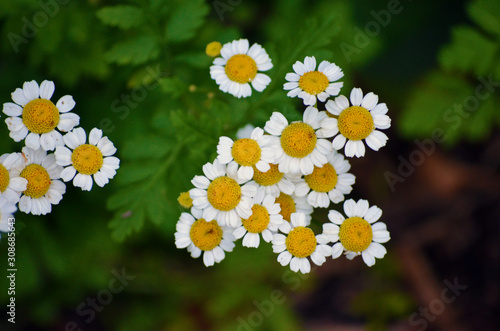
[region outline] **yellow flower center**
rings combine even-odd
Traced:
[[[39,198],[45,195],[49,189],[51,184],[50,176],[44,167],[40,165],[36,164],[30,164],[25,167],[19,175],[24,178],[28,181],[27,185],[27,189],[23,193],[23,194],[32,198]]]
[[[304,91],[312,95],[316,95],[320,93],[325,91],[329,85],[328,77],[323,73],[318,71],[310,71],[301,76],[299,80],[299,87]]]
[[[374,129],[375,128],[373,118],[369,111],[363,107],[359,106],[352,106],[342,111],[338,118],[338,127],[341,134],[347,138],[355,141],[364,139],[369,136]]]
[[[89,175],[95,174],[96,172],[100,170],[103,164],[103,156],[101,152],[98,147],[90,144],[83,144],[74,149],[72,156],[72,165],[79,173]]]
[[[233,145],[231,151],[232,156],[236,163],[243,166],[252,166],[256,164],[260,160],[261,154],[261,148],[255,140],[247,138],[243,138],[236,141]]]
[[[286,238],[286,245],[287,249],[292,255],[296,257],[303,258],[310,256],[316,249],[317,245],[317,241],[313,231],[309,228],[299,226],[290,231]]]
[[[213,207],[218,210],[223,211],[228,211],[233,209],[237,206],[241,199],[241,189],[238,183],[234,180],[226,176],[222,176],[213,180],[210,184],[207,190],[207,196],[208,200]]]
[[[7,188],[10,182],[10,178],[8,170],[1,164],[0,165],[0,192],[4,192]]]
[[[34,99],[24,106],[22,114],[22,120],[27,129],[32,132],[37,134],[41,134],[51,132],[58,125],[59,121],[59,111],[55,105],[49,100],[45,99]]]
[[[286,221],[290,222],[291,220],[291,214],[295,212],[296,212],[296,206],[295,202],[291,196],[280,192],[280,196],[276,198],[275,203],[279,204],[281,209],[280,213]]]
[[[182,192],[179,196],[177,200],[180,205],[184,208],[191,208],[193,204],[193,200],[191,198],[189,194],[189,192]]]
[[[265,186],[269,186],[277,184],[282,178],[284,175],[283,173],[279,172],[277,164],[270,164],[270,169],[266,172],[262,172],[258,170],[255,166],[253,166],[254,172],[253,180],[260,185]]]
[[[220,51],[222,47],[221,43],[217,41],[213,41],[206,46],[206,54],[211,57],[215,57],[220,55]]]
[[[252,215],[247,219],[242,219],[243,226],[248,232],[253,233],[260,233],[267,229],[268,225],[270,221],[270,217],[268,211],[264,206],[255,204],[252,208]]]
[[[317,192],[329,192],[334,189],[337,183],[338,177],[337,179],[337,174],[334,168],[330,163],[327,163],[320,168],[314,166],[314,171],[309,175],[305,175],[305,180],[309,187],[313,190]]]
[[[317,141],[317,137],[313,128],[309,125],[305,123],[301,122],[295,122],[287,126],[283,131],[280,139],[281,145],[285,153],[291,157],[302,158],[310,154],[314,150]]]
[[[204,251],[209,251],[213,249],[218,246],[222,239],[223,233],[222,228],[218,225],[216,220],[209,222],[202,218],[201,218],[194,222],[190,230],[190,237],[194,245],[200,249]]]
[[[366,250],[371,243],[373,238],[372,227],[367,221],[362,218],[358,217],[352,217],[346,219],[340,226],[339,235],[339,239],[343,246],[346,250],[358,253]]]
[[[257,74],[257,65],[255,61],[249,56],[244,54],[238,54],[231,57],[227,62],[225,66],[225,72],[229,79],[238,83],[243,84],[250,82],[254,79]]]

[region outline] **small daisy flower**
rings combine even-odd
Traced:
[[[178,202],[182,207],[187,209],[192,207],[193,205],[193,201],[190,196],[189,191],[187,192],[182,192],[179,196],[177,200]]]
[[[85,191],[90,191],[95,181],[98,186],[102,187],[108,183],[110,179],[114,177],[121,161],[116,157],[112,156],[116,151],[116,149],[111,141],[106,137],[102,137],[102,130],[95,128],[90,131],[89,138],[89,143],[86,143],[87,138],[84,128],[76,128],[63,137],[66,146],[57,146],[55,153],[57,164],[65,167],[61,174],[63,181],[67,182],[73,179],[73,185],[80,188]]]
[[[301,213],[305,215],[306,226],[311,223],[313,208],[307,201],[306,197],[299,197],[295,194],[289,195],[282,192],[274,201],[280,205],[280,213],[285,221],[289,223],[291,222],[291,215],[294,213]]]
[[[307,227],[304,214],[300,213],[293,213],[291,216],[291,227],[289,231],[283,231],[287,235],[279,234],[274,234],[272,242],[273,252],[279,253],[277,260],[283,266],[290,264],[290,269],[295,272],[299,271],[304,274],[310,272],[311,266],[308,257],[317,265],[321,265],[326,261],[326,257],[331,255],[331,247],[327,245],[318,243],[318,238],[311,229]]]
[[[340,213],[331,209],[328,216],[331,223],[327,223],[323,224],[323,232],[330,242],[334,242],[332,249],[332,258],[337,258],[345,251],[347,259],[353,259],[356,255],[361,255],[364,262],[369,266],[375,265],[375,258],[383,258],[387,252],[385,248],[381,243],[385,243],[390,240],[390,235],[386,228],[386,224],[382,222],[375,222],[382,216],[382,210],[376,206],[369,207],[368,201],[361,199],[356,203],[353,199],[349,199],[344,204],[344,211],[348,218],[346,218]]]
[[[269,195],[264,198],[264,201],[257,201],[252,208],[252,215],[247,219],[242,219],[242,225],[234,230],[234,236],[238,239],[243,238],[242,246],[258,248],[260,242],[260,238],[259,234],[261,235],[265,242],[270,242],[280,226],[284,223],[289,224],[283,221],[283,217],[280,214],[280,208],[279,204],[275,203],[275,198]]]
[[[12,219],[14,214],[17,210],[16,204],[4,198],[0,197],[0,232],[4,232],[6,233],[11,231],[11,224],[9,224],[9,219]],[[1,239],[1,234],[0,237]]]
[[[222,47],[221,43],[217,41],[212,41],[214,42],[210,42],[206,47],[205,51],[208,56],[212,57],[216,57],[220,55],[220,52]]]
[[[273,66],[269,57],[264,48],[258,44],[253,44],[249,49],[249,42],[245,38],[224,44],[220,52],[222,57],[215,58],[210,69],[211,78],[215,80],[221,91],[231,94],[238,98],[251,96],[252,92],[250,85],[257,91],[262,92],[272,80],[268,76],[259,72],[270,70]]]
[[[307,107],[303,115],[303,121],[292,122],[290,125],[286,119],[280,112],[274,112],[264,128],[271,135],[280,137],[279,144],[276,144],[276,161],[279,165],[279,171],[283,173],[292,174],[300,174],[307,175],[313,172],[315,166],[320,167],[329,161],[326,156],[332,152],[332,144],[327,140],[325,135],[319,137],[316,132],[320,127],[322,122],[326,120],[325,116],[319,113],[317,109],[313,107]]]
[[[257,193],[255,197],[256,200],[262,200],[266,195],[270,195],[274,197],[279,197],[280,193],[284,193],[290,195],[294,192],[295,186],[287,177],[284,173],[280,172],[277,164],[270,164],[270,168],[267,172],[263,172],[258,169],[254,167],[253,181],[251,182],[257,184]]]
[[[60,201],[66,190],[65,184],[59,180],[62,168],[56,164],[55,154],[48,154],[42,149],[34,150],[28,147],[22,147],[22,153],[25,161],[23,166],[12,169],[12,177],[21,177],[27,179],[27,188],[23,191],[19,201],[19,210],[28,214],[39,215],[44,215],[52,211],[52,205],[57,205]]]
[[[345,154],[348,158],[353,156],[360,157],[365,155],[365,147],[362,141],[364,139],[367,145],[372,149],[377,151],[387,143],[388,137],[383,133],[376,129],[385,129],[389,128],[391,124],[391,120],[386,114],[388,109],[385,103],[378,103],[378,96],[371,92],[363,96],[361,88],[354,88],[350,95],[351,107],[348,99],[344,96],[339,96],[333,100],[329,100],[325,106],[328,112],[338,117],[325,120],[321,132],[330,136],[335,135],[340,132],[332,141],[332,145],[334,149],[339,150],[345,146]]]
[[[203,210],[203,217],[207,222],[216,219],[220,226],[226,226],[235,227],[241,224],[241,219],[247,219],[252,215],[253,197],[255,196],[257,189],[255,184],[247,183],[243,186],[239,185],[247,182],[238,176],[237,165],[234,163],[227,166],[222,164],[216,159],[213,164],[209,162],[203,166],[203,171],[205,176],[195,176],[191,182],[196,187],[189,191],[192,199],[194,208]]]
[[[344,195],[349,194],[352,190],[352,186],[355,182],[355,175],[346,172],[350,169],[350,163],[346,160],[342,154],[334,152],[327,156],[329,162],[321,167],[315,167],[312,174],[304,176],[303,180],[296,184],[296,189],[295,193],[299,196],[305,196],[307,193],[307,200],[310,205],[315,208],[319,207],[326,208],[330,205],[330,201],[334,203],[338,203],[344,200]]]
[[[176,226],[175,241],[176,247],[180,249],[187,248],[193,258],[198,258],[203,252],[203,263],[208,267],[220,262],[225,258],[225,251],[231,252],[235,246],[235,239],[232,233],[233,229],[219,226],[215,220],[207,221],[202,217],[202,211],[192,207],[191,213],[182,213]]]
[[[236,163],[239,167],[238,172],[238,176],[246,180],[252,179],[254,172],[254,167],[263,172],[268,171],[270,167],[269,163],[274,162],[274,148],[267,146],[270,144],[273,137],[268,135],[264,135],[264,131],[260,128],[256,127],[252,132],[250,138],[244,138],[233,141],[231,138],[223,136],[219,138],[219,142],[217,148],[218,157],[217,158],[221,164]]]
[[[317,100],[324,102],[331,96],[335,96],[339,94],[340,90],[343,86],[343,82],[335,82],[344,76],[342,70],[336,65],[327,61],[322,61],[319,65],[318,70],[316,70],[316,58],[314,56],[305,58],[304,63],[298,61],[293,65],[294,73],[288,73],[285,78],[288,82],[284,84],[284,90],[289,90],[287,96],[292,97],[297,97],[302,98],[305,106],[312,106],[316,104]]]
[[[79,124],[80,119],[78,115],[68,112],[75,107],[75,102],[71,96],[67,95],[60,98],[55,105],[50,101],[55,89],[54,82],[45,80],[40,85],[34,80],[29,82],[25,82],[22,89],[18,87],[12,94],[12,99],[15,103],[4,103],[3,108],[3,112],[9,116],[5,121],[10,131],[10,136],[14,141],[18,142],[26,138],[25,145],[35,150],[41,147],[43,150],[54,150],[56,146],[63,145],[62,134],[54,129],[64,132],[68,132]]]
[[[11,177],[12,169],[17,168],[22,168],[24,164],[24,160],[21,153],[7,153],[0,156],[0,198],[4,198],[10,202],[14,203],[14,204],[18,202],[21,194],[21,192],[25,191],[27,187],[27,179],[18,176],[16,177]]]

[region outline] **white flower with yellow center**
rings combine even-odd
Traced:
[[[237,165],[234,163],[227,166],[222,164],[216,159],[213,164],[209,162],[203,166],[203,171],[205,176],[195,176],[191,182],[196,187],[189,191],[194,207],[203,211],[203,217],[207,222],[216,219],[220,226],[226,226],[235,227],[241,224],[241,219],[249,218],[252,214],[253,199],[257,190],[256,184],[250,183],[240,186],[247,181],[243,180],[238,176]]]
[[[364,262],[369,266],[375,265],[375,258],[383,258],[387,252],[385,248],[381,243],[385,243],[390,240],[390,235],[386,228],[386,224],[382,222],[376,222],[382,216],[382,210],[376,206],[369,207],[368,201],[361,199],[356,203],[354,200],[350,199],[344,203],[344,211],[348,218],[346,218],[340,213],[331,209],[328,216],[331,223],[327,223],[323,224],[323,232],[329,242],[335,243],[332,248],[332,258],[337,258],[345,251],[347,259],[352,259],[356,256],[361,255]]]
[[[242,220],[242,225],[234,230],[234,236],[238,239],[243,238],[242,246],[258,248],[260,242],[260,234],[266,243],[272,240],[273,236],[284,223],[289,224],[283,221],[283,217],[280,213],[280,208],[279,204],[275,203],[275,198],[269,195],[264,198],[263,201],[256,200],[256,202],[252,208],[252,215],[248,218]]]
[[[293,213],[291,216],[291,227],[289,231],[282,231],[287,235],[279,234],[275,234],[272,241],[272,245],[274,253],[279,253],[277,260],[283,266],[290,264],[291,270],[295,272],[309,273],[311,268],[308,256],[318,267],[326,261],[326,257],[331,255],[332,248],[327,245],[318,243],[318,236],[315,236],[313,230],[307,227],[304,214],[300,213]]]
[[[338,95],[343,86],[343,82],[335,82],[344,76],[342,70],[336,65],[327,61],[322,61],[316,71],[316,58],[313,56],[305,58],[304,63],[297,61],[293,66],[294,73],[288,73],[285,78],[288,82],[284,84],[284,90],[289,90],[287,96],[292,97],[298,97],[303,99],[304,105],[311,106],[315,105],[317,101],[325,102],[328,97]]]
[[[235,246],[234,242],[233,229],[226,227],[221,227],[215,220],[209,221],[202,218],[202,211],[192,207],[191,213],[182,213],[176,226],[175,241],[176,247],[180,249],[186,248],[193,258],[198,258],[203,252],[203,262],[208,267],[220,262],[225,258],[225,251],[231,252]]]
[[[27,189],[23,191],[19,201],[19,210],[28,214],[39,215],[44,215],[51,212],[52,206],[58,204],[66,190],[65,184],[59,180],[62,168],[56,164],[55,154],[48,154],[42,149],[34,150],[28,147],[23,147],[22,152],[25,161],[22,166],[12,169],[12,177],[21,177],[27,180]]]
[[[304,176],[304,179],[297,183],[295,193],[299,196],[305,196],[307,193],[307,200],[310,205],[315,208],[319,207],[326,208],[330,205],[330,201],[334,203],[338,203],[344,200],[344,195],[349,194],[352,190],[352,186],[355,182],[355,175],[346,172],[350,169],[350,163],[345,159],[343,155],[334,151],[334,152],[327,156],[329,162],[321,167],[315,167],[312,174]]]
[[[391,120],[386,114],[388,109],[385,103],[378,103],[378,96],[370,92],[363,97],[362,89],[354,88],[351,92],[350,96],[351,106],[348,99],[344,96],[339,96],[333,100],[329,100],[325,106],[328,112],[337,117],[328,119],[323,122],[321,132],[329,136],[335,135],[341,133],[332,140],[332,145],[334,149],[339,150],[345,146],[345,155],[349,157],[355,156],[358,157],[364,156],[365,152],[365,147],[362,141],[364,139],[367,145],[373,150],[378,151],[381,147],[385,146],[388,139],[387,135],[376,129],[385,129],[389,128],[391,124]]]
[[[280,205],[280,213],[285,221],[289,223],[291,222],[291,215],[294,213],[301,213],[305,215],[305,219],[307,227],[311,223],[313,208],[307,201],[306,197],[300,197],[295,194],[290,195],[285,193],[281,192],[279,196],[274,201]]]
[[[26,146],[36,150],[40,147],[45,150],[54,150],[56,146],[63,145],[62,134],[54,129],[64,132],[69,131],[79,124],[80,119],[78,115],[68,112],[75,107],[75,102],[71,95],[66,95],[60,98],[55,105],[50,100],[54,92],[55,87],[53,82],[45,80],[40,85],[35,81],[25,82],[22,89],[18,87],[12,94],[12,99],[15,103],[4,103],[3,108],[3,112],[9,116],[5,121],[10,131],[10,137],[17,142],[26,138],[25,142]]]
[[[25,191],[27,187],[27,179],[18,176],[16,177],[12,177],[12,170],[16,168],[23,167],[24,163],[21,153],[7,153],[0,156],[0,198],[4,198],[10,202],[14,203],[14,204],[18,202],[21,194],[21,192]]]
[[[9,223],[9,219],[12,219],[14,214],[17,210],[16,204],[2,197],[0,197],[0,232],[10,232],[11,230],[11,226]],[[1,239],[1,234],[0,237]]]
[[[252,132],[250,138],[244,138],[233,141],[231,138],[223,136],[219,138],[219,142],[217,148],[218,157],[217,158],[221,164],[235,163],[239,166],[238,175],[241,179],[248,180],[252,179],[254,172],[254,167],[260,171],[264,172],[270,170],[270,165],[268,164],[274,162],[274,148],[269,146],[271,143],[273,136],[265,135],[263,130],[257,127]]]
[[[262,200],[266,195],[270,195],[276,198],[283,192],[284,193],[290,195],[295,191],[295,185],[289,180],[287,176],[278,170],[278,164],[270,164],[270,170],[263,172],[254,167],[253,181],[251,182],[257,184],[257,193],[254,200]]]
[[[251,96],[252,92],[250,85],[257,91],[262,92],[272,80],[268,76],[259,72],[270,70],[273,66],[269,57],[264,48],[258,44],[253,44],[249,49],[249,42],[245,38],[224,44],[220,51],[221,57],[214,59],[213,64],[210,68],[210,72],[211,78],[215,80],[221,91],[231,94],[239,98]]]
[[[94,179],[98,186],[102,187],[108,183],[110,179],[114,177],[119,166],[120,160],[116,157],[112,156],[116,151],[116,149],[111,141],[106,137],[102,137],[102,130],[96,128],[92,129],[89,135],[89,142],[86,143],[87,138],[84,128],[77,128],[67,134],[63,137],[66,146],[57,146],[55,153],[57,164],[65,167],[60,176],[66,183],[72,179],[75,187],[79,187],[83,190],[90,191],[93,185]]]
[[[326,138],[325,134],[318,136],[317,131],[321,126],[322,122],[327,120],[325,115],[320,113],[315,107],[307,107],[303,115],[303,121],[292,122],[290,125],[286,119],[280,112],[274,112],[271,117],[263,129],[272,135],[280,137],[279,144],[276,144],[276,161],[279,165],[279,171],[288,174],[298,174],[307,175],[313,172],[315,166],[320,167],[329,161],[326,156],[332,152],[332,144]]]

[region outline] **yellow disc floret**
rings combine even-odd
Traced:
[[[244,54],[238,54],[231,57],[227,62],[225,66],[225,72],[230,80],[242,84],[249,83],[256,77],[257,73],[257,65],[255,61],[249,56]]]
[[[268,211],[264,206],[255,204],[252,208],[252,215],[247,219],[242,219],[243,226],[248,232],[253,233],[260,233],[264,231],[268,226],[270,221],[270,217]]]
[[[359,106],[352,106],[342,111],[338,118],[338,127],[341,134],[347,138],[355,141],[364,139],[370,135],[373,131],[375,127],[373,118],[371,114],[368,110],[363,107]]]
[[[243,166],[252,166],[256,164],[260,160],[261,154],[261,148],[255,140],[247,138],[243,138],[236,141],[233,145],[231,151],[232,156],[235,162]]]
[[[0,165],[0,192],[4,192],[7,188],[10,182],[10,176],[8,171],[1,163]]]
[[[275,203],[279,204],[281,209],[280,213],[286,221],[290,222],[291,220],[291,214],[295,212],[296,212],[296,206],[295,202],[291,196],[280,192],[280,196],[276,198]]]
[[[219,245],[222,239],[223,231],[216,221],[206,222],[206,219],[201,218],[196,221],[192,224],[190,231],[190,238],[194,245],[203,251],[209,251],[213,249]]]
[[[254,172],[253,180],[260,185],[265,186],[269,186],[277,184],[282,178],[284,175],[283,173],[279,172],[277,164],[270,164],[270,169],[266,172],[262,172],[258,170],[255,166],[253,166]]]
[[[295,122],[287,126],[283,131],[280,139],[281,145],[285,153],[291,157],[302,158],[310,154],[314,150],[317,141],[317,137],[313,128],[309,125],[305,123],[301,122]]]
[[[352,217],[346,219],[340,226],[339,235],[339,239],[342,244],[346,250],[358,253],[366,250],[371,243],[372,242],[373,234],[371,225],[365,220],[359,217]]]
[[[32,198],[39,198],[45,195],[49,189],[51,184],[50,176],[47,171],[43,166],[36,164],[30,164],[25,167],[20,174],[20,177],[27,179],[27,189],[23,193],[23,194]]]
[[[211,57],[215,57],[220,55],[220,51],[222,47],[221,43],[217,41],[213,41],[206,46],[206,54]]]
[[[98,147],[90,144],[83,144],[74,149],[72,156],[72,165],[79,173],[88,175],[92,175],[96,173],[100,170],[103,164],[103,156],[101,152]]]
[[[313,231],[310,228],[299,226],[290,231],[286,238],[286,241],[285,241],[287,249],[293,256],[300,258],[304,258],[310,256],[316,249],[317,245],[317,241]]]
[[[304,179],[308,185],[311,189],[317,192],[325,192],[323,193],[329,192],[334,189],[337,183],[337,174],[334,168],[330,163],[327,163],[321,168],[314,166],[314,171],[310,175],[306,175]]]
[[[210,184],[207,190],[207,197],[210,204],[216,209],[222,211],[228,211],[233,209],[237,206],[241,199],[241,189],[238,183],[233,179],[226,176],[222,176],[213,180]]]
[[[59,121],[59,111],[55,105],[49,100],[45,99],[35,99],[25,104],[22,114],[22,119],[23,123],[29,131],[37,134],[41,134],[51,132],[58,125]]]
[[[328,77],[323,73],[318,71],[310,71],[301,76],[299,80],[299,87],[304,91],[312,95],[316,95],[320,93],[325,91],[329,85]]]
[[[184,208],[191,208],[193,205],[193,201],[190,196],[189,192],[182,192],[179,196],[177,200],[180,205]]]

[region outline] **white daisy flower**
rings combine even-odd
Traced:
[[[25,82],[22,89],[18,87],[12,94],[12,99],[15,103],[4,103],[3,108],[3,112],[9,116],[5,121],[10,131],[10,136],[14,141],[18,142],[26,138],[25,145],[35,150],[41,147],[43,150],[54,150],[56,146],[63,145],[62,134],[54,129],[64,132],[69,131],[79,124],[80,118],[74,113],[68,112],[76,106],[72,96],[66,95],[60,98],[55,105],[50,101],[55,89],[54,82],[45,80],[40,85],[34,80],[29,82]]]
[[[342,70],[336,65],[327,61],[322,61],[319,65],[318,70],[316,70],[316,58],[314,56],[305,58],[304,63],[298,61],[293,65],[294,73],[288,73],[285,78],[288,82],[284,84],[284,90],[289,90],[287,96],[292,97],[297,97],[302,98],[305,106],[312,106],[316,104],[317,100],[324,102],[331,96],[335,96],[339,94],[340,90],[343,86],[343,82],[335,82],[344,76]]]
[[[345,251],[347,259],[353,259],[356,255],[361,255],[364,262],[369,266],[375,265],[375,258],[383,258],[387,252],[385,248],[381,243],[385,243],[390,240],[390,235],[386,228],[386,224],[382,222],[375,222],[382,216],[382,210],[376,206],[369,207],[368,201],[361,199],[356,203],[352,198],[344,202],[344,211],[348,218],[347,219],[340,213],[331,209],[328,216],[331,223],[327,223],[323,224],[323,232],[329,242],[335,243],[332,248],[332,258],[337,258]],[[326,243],[323,239],[321,243]]]
[[[364,139],[367,145],[372,149],[376,151],[387,144],[388,137],[378,129],[385,129],[389,128],[391,124],[391,120],[386,114],[388,109],[385,103],[378,103],[378,96],[371,92],[363,96],[361,88],[353,88],[350,95],[351,107],[348,99],[344,96],[339,96],[333,100],[329,100],[325,106],[328,112],[338,117],[325,120],[322,124],[322,128],[320,132],[329,136],[333,136],[340,132],[332,141],[332,145],[334,149],[339,150],[345,146],[345,155],[349,157],[355,156],[358,157],[364,156],[365,152],[365,147],[362,141]]]
[[[6,233],[11,231],[11,225],[8,220],[14,218],[14,214],[17,210],[16,203],[14,203],[2,197],[0,197],[0,232],[4,232]],[[1,239],[1,234],[0,237]]]
[[[58,204],[66,190],[65,184],[59,180],[62,168],[56,164],[55,154],[48,154],[42,149],[34,150],[28,147],[22,147],[22,153],[25,161],[23,166],[12,169],[11,174],[12,177],[21,177],[27,179],[27,188],[23,191],[19,201],[19,210],[28,214],[39,215],[44,215],[51,212],[52,206]]]
[[[285,221],[289,223],[291,222],[291,215],[294,213],[301,213],[305,215],[306,226],[310,225],[312,217],[311,215],[313,212],[313,208],[307,201],[306,197],[299,197],[295,194],[289,195],[282,192],[274,201],[280,205],[280,213]]]
[[[237,139],[250,138],[252,133],[255,128],[256,127],[251,124],[248,124],[243,127],[237,130],[236,135]]]
[[[278,170],[278,164],[270,164],[270,168],[267,172],[262,172],[258,169],[254,167],[254,171],[252,183],[255,183],[257,187],[257,193],[254,200],[262,200],[266,195],[270,195],[276,198],[282,193],[292,195],[295,189],[295,185],[290,181],[286,175]]]
[[[250,138],[244,138],[233,141],[231,138],[223,136],[219,138],[219,142],[217,148],[218,157],[217,158],[221,164],[235,163],[239,166],[238,175],[241,179],[248,180],[252,179],[254,172],[254,167],[260,171],[264,172],[270,169],[269,163],[274,162],[274,148],[269,146],[271,143],[273,136],[265,135],[263,130],[257,127],[252,132]]]
[[[280,143],[276,145],[276,161],[279,165],[279,171],[288,174],[300,174],[307,175],[313,172],[315,166],[320,167],[329,161],[326,156],[333,151],[331,142],[325,139],[326,135],[318,136],[316,131],[321,127],[321,122],[328,120],[315,107],[307,107],[303,115],[303,121],[292,122],[290,125],[286,119],[280,112],[274,112],[269,120],[263,129],[272,135],[280,137]]]
[[[57,164],[65,167],[61,174],[63,181],[67,182],[73,179],[73,185],[80,188],[85,191],[90,191],[95,181],[98,186],[102,187],[108,183],[115,175],[116,171],[119,167],[120,161],[117,157],[112,156],[116,151],[116,149],[111,141],[106,137],[102,137],[102,130],[95,128],[90,131],[88,144],[85,130],[82,128],[76,128],[63,137],[66,146],[57,146],[55,153]]]
[[[245,38],[224,44],[220,52],[222,57],[215,58],[210,69],[211,78],[215,80],[221,91],[231,94],[239,98],[251,96],[252,92],[250,85],[257,91],[262,92],[272,80],[268,76],[259,72],[270,70],[273,66],[269,57],[264,48],[258,44],[253,44],[249,49],[249,42]]]
[[[252,214],[253,199],[257,190],[256,185],[252,183],[247,183],[241,186],[247,180],[242,180],[238,175],[237,164],[233,163],[228,166],[221,164],[217,158],[213,163],[206,163],[203,167],[204,176],[195,176],[191,181],[195,187],[189,191],[194,207],[203,211],[203,218],[207,221],[211,221],[215,218],[220,226],[226,226],[235,227],[241,224],[241,219],[248,219]]]
[[[299,183],[295,183],[296,187],[295,194],[299,196],[303,196],[307,195],[307,200],[310,205],[315,208],[319,207],[326,208],[330,205],[330,201],[334,203],[338,203],[344,200],[344,195],[349,194],[352,190],[352,186],[355,182],[355,175],[346,172],[350,169],[350,164],[343,156],[335,151],[327,156],[329,162],[321,167],[314,167],[313,173],[304,177]]]
[[[318,238],[311,229],[307,227],[304,214],[300,213],[293,213],[291,216],[291,229],[283,232],[287,235],[275,234],[272,241],[273,252],[279,253],[277,260],[283,266],[290,264],[291,270],[295,272],[309,273],[311,268],[308,256],[317,266],[321,265],[326,261],[326,257],[331,255],[331,247],[327,245],[318,243]]]
[[[14,204],[18,202],[21,194],[21,192],[25,191],[27,187],[27,179],[18,176],[16,177],[11,177],[12,169],[17,168],[22,168],[24,164],[24,160],[21,153],[7,153],[0,156],[0,198],[4,198],[10,202],[14,203]]]
[[[242,246],[258,248],[260,242],[260,238],[259,234],[261,234],[265,242],[270,242],[280,226],[282,228],[288,226],[288,222],[284,222],[281,214],[280,213],[280,208],[279,204],[275,203],[275,198],[268,194],[262,201],[257,200],[252,209],[252,215],[247,219],[242,219],[242,225],[234,230],[234,236],[238,239],[243,238]]]
[[[203,253],[203,263],[208,267],[220,262],[225,258],[225,251],[231,252],[235,246],[235,239],[232,233],[233,229],[226,227],[221,227],[215,220],[207,221],[202,217],[202,211],[192,207],[191,213],[182,213],[176,226],[175,243],[177,248],[187,248],[193,258],[198,258]]]

